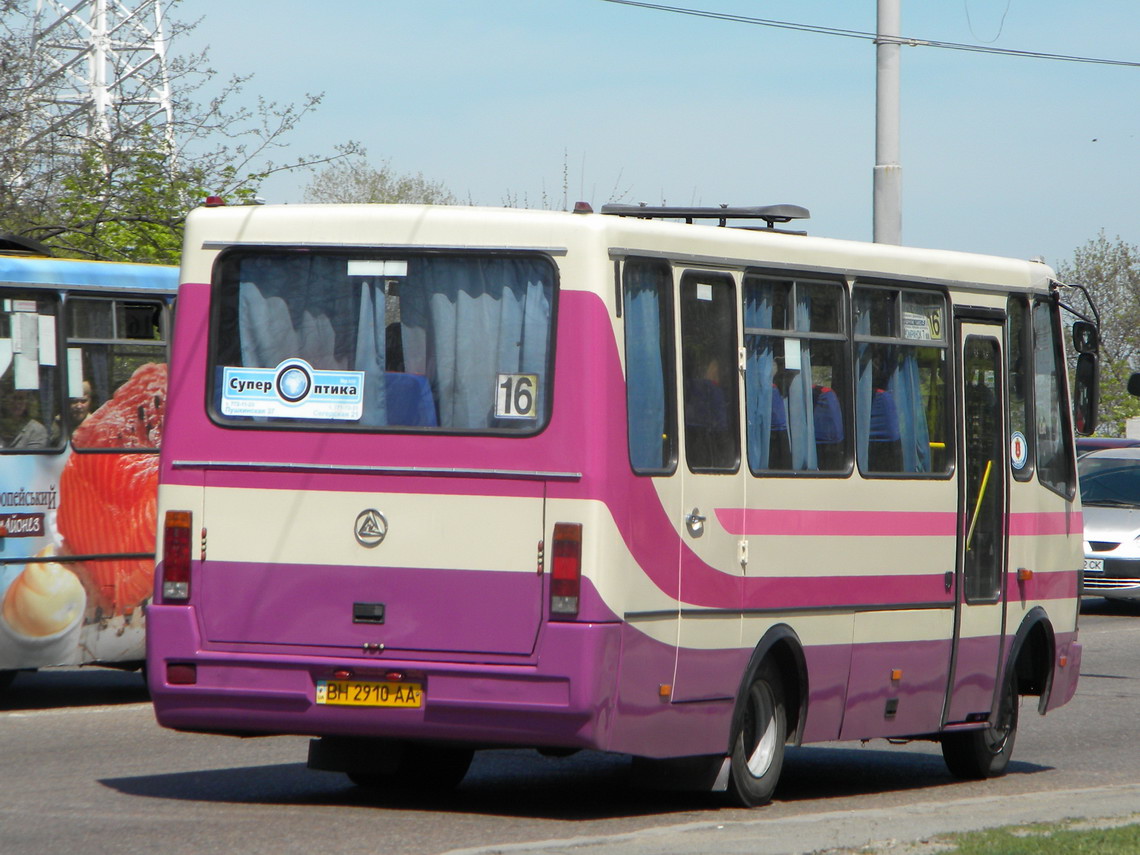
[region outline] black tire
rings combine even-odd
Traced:
[[[955,777],[974,780],[1001,776],[1006,773],[1012,754],[1016,737],[1019,715],[1019,698],[1016,674],[1011,674],[1005,682],[995,724],[980,730],[944,734],[941,740],[943,756],[949,770]]]
[[[756,807],[766,804],[771,800],[781,773],[787,736],[787,722],[783,684],[778,672],[770,663],[765,663],[755,672],[734,716],[734,727],[731,745],[730,772],[727,794],[732,802],[742,807]]]
[[[470,749],[435,746],[405,746],[394,771],[382,773],[374,773],[361,768],[347,773],[350,780],[359,787],[372,790],[384,790],[392,793],[403,792],[443,792],[455,789],[466,774],[472,761],[474,752]]]
[[[15,670],[0,670],[0,691],[7,689],[15,679],[18,672]]]

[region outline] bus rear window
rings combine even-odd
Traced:
[[[215,277],[212,398],[214,417],[229,423],[270,423],[299,427],[533,433],[543,427],[549,407],[555,271],[546,257],[496,254],[403,255],[287,250],[239,250],[223,255]]]

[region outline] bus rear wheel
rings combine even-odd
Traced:
[[[1005,681],[996,720],[984,729],[964,732],[949,733],[942,736],[941,741],[943,756],[949,771],[956,777],[966,779],[982,779],[1004,775],[1009,765],[1015,741],[1019,715],[1019,698],[1016,674],[1012,673]]]
[[[782,769],[787,732],[787,723],[783,685],[778,673],[771,663],[764,663],[754,674],[734,718],[734,728],[730,761],[730,773],[727,794],[733,802],[743,807],[754,807],[766,804],[771,800]]]

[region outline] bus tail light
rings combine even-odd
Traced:
[[[197,682],[197,675],[196,664],[192,663],[167,663],[167,673],[166,682],[171,685],[195,685]]]
[[[162,583],[162,596],[164,602],[183,602],[189,599],[190,592],[191,540],[192,514],[188,511],[167,511],[164,520],[164,529]]]
[[[551,570],[551,614],[553,618],[569,619],[577,616],[579,610],[581,579],[581,555],[582,525],[574,523],[556,523],[554,527]]]

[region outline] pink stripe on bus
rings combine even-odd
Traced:
[[[853,536],[883,537],[914,536],[922,537],[941,536],[954,536],[957,531],[958,514],[951,512],[858,510],[809,510],[716,508],[716,516],[722,527],[732,535]]]
[[[1021,513],[1009,513],[1009,535],[1014,536],[1068,535],[1083,532],[1083,519],[1081,513],[1071,513],[1063,512]]]
[[[860,510],[806,510],[721,508],[716,510],[716,517],[725,531],[735,536],[760,535],[899,537],[953,536],[956,532],[958,516],[955,512]],[[1082,531],[1082,515],[1063,512],[1039,512],[1009,513],[1009,535],[1014,536],[1067,535]]]

